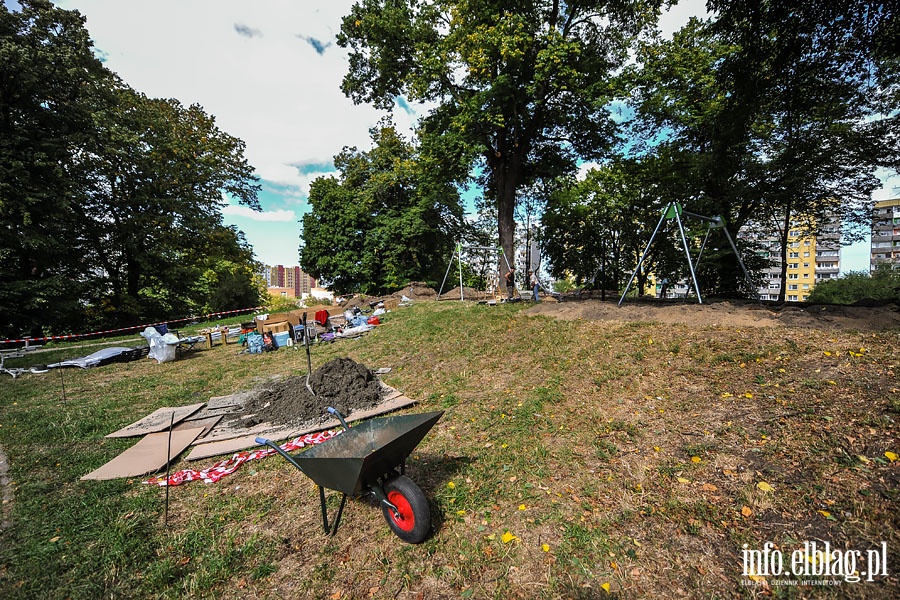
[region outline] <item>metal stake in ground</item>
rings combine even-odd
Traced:
[[[166,470],[166,479],[165,510],[165,526],[168,527],[169,501],[169,481],[171,457],[171,440],[174,423],[174,418],[175,412],[173,411],[170,417],[170,424],[168,434],[168,436]]]
[[[311,358],[309,342],[309,333],[307,321],[307,313],[303,313],[302,318],[304,337],[304,343],[307,359],[307,367],[306,386],[311,395],[316,396],[310,384],[309,380],[312,368],[311,365]]]

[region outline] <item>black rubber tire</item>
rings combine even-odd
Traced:
[[[397,506],[400,516],[399,520],[390,508],[382,503],[381,507],[385,518],[392,531],[402,540],[411,544],[418,544],[425,540],[431,529],[431,515],[428,501],[421,489],[410,479],[402,474],[385,481],[383,489],[388,501]]]

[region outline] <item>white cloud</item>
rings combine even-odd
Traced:
[[[294,222],[299,220],[293,210],[277,210],[256,212],[247,207],[228,204],[222,207],[222,213],[226,216],[239,217],[261,222]]]
[[[351,0],[316,2],[275,1],[256,3],[232,0],[159,0],[139,3],[116,0],[59,0],[60,7],[78,10],[87,17],[87,27],[96,47],[105,54],[107,67],[119,74],[132,87],[152,97],[173,97],[185,104],[197,103],[216,118],[219,128],[247,142],[246,157],[263,180],[301,190],[308,189],[308,179],[289,166],[293,162],[328,161],[346,145],[368,147],[368,130],[382,114],[368,106],[355,106],[340,90],[340,82],[347,69],[346,51],[333,43],[342,16],[350,11]],[[307,40],[317,40],[318,48]]]

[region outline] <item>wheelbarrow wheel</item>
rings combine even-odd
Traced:
[[[383,514],[391,529],[399,538],[408,543],[417,544],[425,540],[431,528],[431,518],[430,509],[427,499],[421,489],[410,479],[403,475],[399,475],[385,482],[383,487],[387,500],[397,508],[397,514],[389,507],[382,503]]]

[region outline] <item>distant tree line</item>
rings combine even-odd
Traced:
[[[0,245],[0,336],[62,334],[94,327],[113,327],[204,312],[254,306],[260,299],[260,283],[255,281],[252,251],[239,231],[223,224],[221,209],[223,193],[258,211],[256,178],[244,157],[244,142],[221,131],[199,105],[185,107],[176,100],[152,99],[129,87],[95,58],[83,17],[75,11],[60,10],[45,0],[21,0],[21,10],[0,7]]]
[[[878,185],[876,168],[900,168],[900,26],[896,1],[854,0],[837,3],[786,3],[773,0],[708,0],[709,19],[693,19],[670,39],[661,38],[656,28],[663,0],[560,2],[553,0],[510,2],[506,0],[365,0],[356,3],[344,19],[337,43],[351,52],[343,89],[352,100],[390,110],[400,97],[433,105],[420,122],[414,140],[419,182],[474,184],[484,192],[479,208],[496,220],[493,242],[513,257],[516,206],[540,189],[541,243],[551,274],[617,290],[624,287],[664,207],[673,200],[699,215],[722,216],[733,239],[740,229],[755,225],[779,233],[784,258],[791,228],[814,234],[832,218],[840,218],[846,229],[845,243],[863,236],[870,225],[869,198]],[[313,241],[318,232],[304,231],[303,267],[318,277],[360,289],[372,272],[363,266],[379,244],[358,247],[355,258],[327,258],[328,247]],[[712,239],[699,273],[707,292],[736,293],[745,279],[727,242]],[[646,269],[677,279],[686,272],[682,249],[671,231],[650,249]],[[332,203],[326,213],[314,203],[310,225],[340,224]],[[755,271],[767,265],[750,241],[739,242],[746,262]],[[707,224],[688,222],[694,253]],[[355,179],[344,177],[340,192],[357,198]],[[597,166],[585,179],[575,175],[586,160]],[[440,225],[434,232],[448,237],[455,230]],[[376,176],[370,169],[361,187],[369,187]],[[382,218],[365,221],[384,231]],[[786,281],[787,260],[781,258],[782,281]],[[395,167],[390,164],[381,175],[389,178]],[[358,270],[347,278],[351,261]],[[458,199],[451,192],[444,206]],[[363,226],[354,237],[365,238]]]

